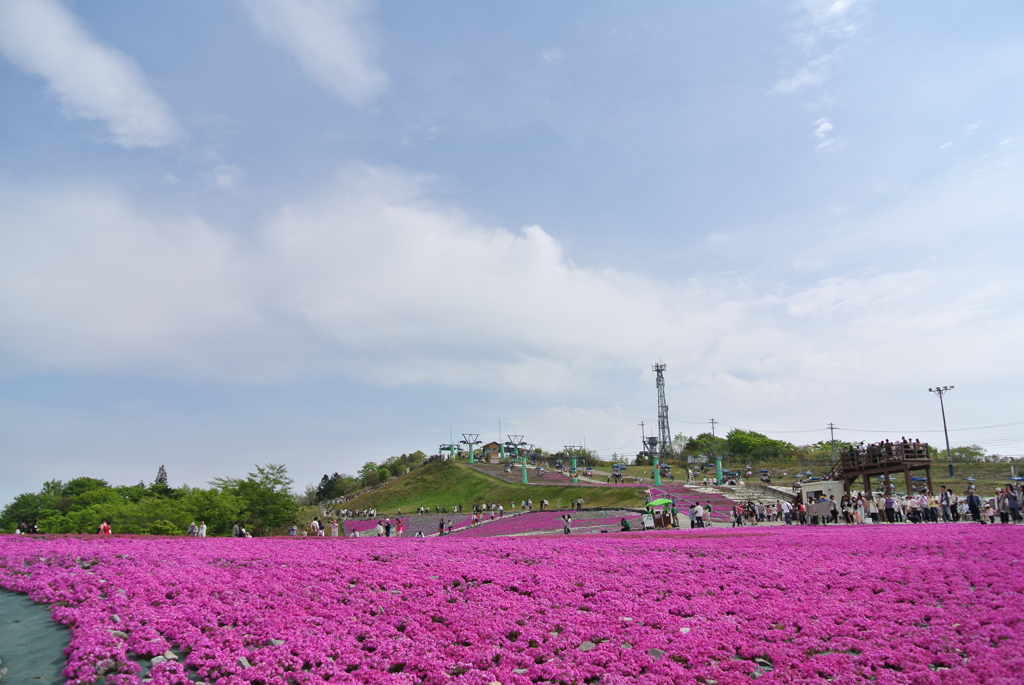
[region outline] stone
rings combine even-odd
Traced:
[[[684,628],[680,628],[680,632],[684,634],[686,634],[690,632],[691,630],[691,628],[687,627],[682,627]]]
[[[265,643],[265,645],[270,646],[279,646],[284,644],[285,640],[281,639],[269,638]]]
[[[128,635],[126,632],[118,630],[113,629],[109,629],[108,632],[114,637],[120,639],[127,639]]]
[[[664,656],[665,651],[657,648],[652,648],[646,653],[654,659],[657,660]]]
[[[623,642],[621,645],[622,650],[623,649],[630,649],[632,648],[632,644],[627,642]]]
[[[246,657],[242,656],[236,660],[236,665],[244,669],[250,668],[252,666],[249,662]]]
[[[176,661],[179,659],[178,655],[173,652],[174,651],[170,650],[165,651],[163,655],[167,660],[172,661],[170,660]]]
[[[110,616],[110,619],[113,623],[117,624],[121,623],[121,619],[118,614],[114,614]]]
[[[580,652],[588,652],[592,650],[598,646],[594,643],[589,641],[584,641],[579,647]]]
[[[512,673],[516,674],[521,675],[528,673],[528,669],[518,668],[520,669],[513,669]]]
[[[167,661],[166,657],[160,655],[157,656],[152,658],[151,661],[151,665],[156,665]]]

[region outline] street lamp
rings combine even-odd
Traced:
[[[942,413],[943,424],[947,451],[949,475],[953,476],[954,472],[949,441],[945,415],[943,398],[944,394],[950,390],[954,389],[954,386],[937,386],[928,390],[938,396],[940,400],[940,406]]]

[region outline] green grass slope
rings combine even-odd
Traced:
[[[404,514],[414,513],[420,505],[434,510],[435,505],[448,507],[449,512],[454,505],[460,504],[470,512],[474,503],[497,502],[507,509],[513,500],[518,510],[521,501],[531,498],[536,509],[540,500],[546,498],[554,508],[560,501],[563,507],[578,497],[582,497],[586,507],[621,507],[636,508],[644,506],[642,490],[634,488],[611,487],[552,486],[509,484],[473,470],[462,464],[446,461],[432,463],[391,481],[350,501],[344,506],[354,509],[376,508],[379,513],[392,513],[400,508]]]

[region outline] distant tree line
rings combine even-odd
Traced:
[[[386,482],[393,477],[400,476],[415,468],[421,466],[428,457],[421,450],[412,453],[391,457],[380,463],[370,461],[365,463],[355,476],[336,472],[331,475],[324,474],[317,486],[308,486],[304,497],[308,504],[319,504],[355,494],[361,490],[374,487]]]
[[[206,521],[208,535],[229,535],[234,523],[240,523],[254,535],[265,535],[281,531],[297,519],[298,507],[285,466],[269,464],[258,467],[245,478],[217,478],[205,489],[184,485],[179,488],[168,487],[166,471],[162,465],[153,483],[115,486],[102,479],[82,477],[63,482],[59,480],[47,481],[39,492],[20,494],[0,512],[0,531],[11,532],[23,521],[31,525],[37,518],[40,533],[95,533],[101,521],[106,519],[115,533],[183,535],[191,522]]]
[[[671,446],[670,457],[685,463],[694,457],[711,461],[717,456],[748,463],[814,464],[827,465],[855,443],[837,440],[833,443],[827,440],[798,446],[786,441],[772,439],[760,433],[739,429],[732,429],[724,437],[705,433],[692,437],[681,434],[676,435]],[[970,463],[999,462],[1003,458],[997,454],[988,454],[982,446],[971,445],[951,448],[953,462]],[[947,456],[945,448],[929,444],[932,459],[943,459]],[[650,463],[650,458],[641,458],[637,463]]]

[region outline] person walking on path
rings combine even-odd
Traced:
[[[563,534],[570,534],[571,530],[571,526],[572,518],[570,514],[566,514],[561,517],[563,520]]]
[[[695,506],[694,512],[694,516],[697,528],[701,528],[705,527],[704,518],[704,509],[698,502]]]

